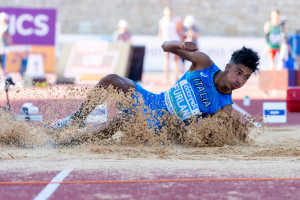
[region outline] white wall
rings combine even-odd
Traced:
[[[244,46],[249,47],[257,51],[261,58],[260,62],[260,66],[261,70],[267,70],[271,69],[269,59],[266,53],[266,46],[265,41],[263,37],[200,37],[198,43],[200,50],[209,56],[222,71],[228,62],[234,50],[238,49]],[[133,35],[131,40],[133,45],[144,45],[146,49],[144,61],[144,72],[156,71],[161,72],[163,71],[165,53],[163,52],[161,47],[162,41],[155,35]],[[89,35],[67,34],[63,34],[57,36],[57,53],[60,54],[59,48],[61,43],[73,43],[77,41],[90,39],[95,40],[106,40],[110,42],[111,40],[110,36]],[[186,69],[188,69],[190,62],[185,62]],[[174,68],[170,67],[171,71]],[[173,63],[170,64],[173,66]]]

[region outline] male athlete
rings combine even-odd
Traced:
[[[144,103],[151,111],[157,111],[159,117],[166,112],[175,115],[181,120],[185,120],[195,115],[206,114],[210,115],[219,112],[232,112],[232,99],[231,94],[233,90],[240,88],[245,84],[252,74],[258,71],[259,57],[255,51],[245,47],[233,53],[229,62],[225,67],[224,71],[220,70],[206,54],[199,52],[195,43],[191,42],[167,41],[162,44],[163,50],[177,55],[192,63],[188,71],[177,81],[175,85],[168,90],[159,94],[152,93],[142,88],[138,83],[123,77],[114,74],[110,74],[102,78],[95,87],[94,92],[98,88],[107,88],[111,85],[116,89],[123,91],[125,94],[129,92],[133,89],[136,93],[131,96],[136,99],[138,93],[143,99]],[[90,100],[98,94],[90,93],[87,98],[82,104],[78,111],[65,118],[52,122],[50,126],[55,130],[60,128],[77,124],[83,125],[87,117],[97,105]]]

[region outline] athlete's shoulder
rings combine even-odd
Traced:
[[[213,62],[208,55],[202,52],[197,51],[196,53],[195,51],[195,65],[196,65],[198,70],[204,69],[209,67],[213,65]]]

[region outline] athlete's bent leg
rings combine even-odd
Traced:
[[[94,108],[104,102],[98,102],[99,91],[100,88],[104,88],[106,89],[110,86],[111,86],[115,89],[120,90],[126,93],[130,91],[130,89],[135,89],[136,87],[135,83],[133,81],[115,74],[109,74],[101,79],[97,84],[89,93],[87,96],[87,98],[82,104],[78,111],[76,112],[72,118],[76,120],[85,121],[86,117],[91,113]]]
[[[103,98],[99,98],[100,93],[99,95],[100,88],[102,88],[106,89],[110,86],[111,86],[115,89],[123,91],[125,93],[129,92],[132,89],[136,90],[136,86],[133,81],[115,74],[109,74],[101,79],[93,89],[88,94],[86,99],[81,105],[77,112],[76,112],[65,118],[52,122],[50,125],[54,130],[67,126],[70,124],[73,124],[81,126],[83,125],[88,115],[93,111],[95,107],[103,103]]]

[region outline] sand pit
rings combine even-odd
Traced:
[[[300,140],[299,127],[295,126],[296,127],[280,127],[274,128],[268,127],[263,130],[253,130],[250,136],[253,140],[253,141],[247,144],[233,146],[225,145],[221,147],[187,147],[180,145],[173,144],[168,146],[163,146],[151,147],[148,145],[132,145],[125,146],[116,144],[90,145],[84,145],[68,147],[53,148],[43,147],[29,148],[29,149],[4,145],[1,144],[0,159],[34,159],[38,164],[40,159],[54,160],[75,159],[89,159],[97,161],[99,159],[123,160],[138,159],[147,159],[147,163],[151,160],[211,160],[259,160],[300,160]]]
[[[299,126],[279,127],[269,127],[257,128],[253,126],[252,119],[246,120],[241,116],[235,114],[228,116],[221,113],[204,120],[195,120],[191,122],[189,126],[178,123],[178,120],[172,116],[168,116],[158,119],[168,126],[163,126],[158,132],[153,128],[148,127],[146,121],[150,117],[144,115],[144,108],[141,104],[141,107],[135,110],[135,115],[122,124],[117,127],[112,127],[116,134],[111,138],[102,140],[98,140],[99,135],[91,137],[90,128],[78,129],[68,129],[49,134],[42,126],[33,126],[29,123],[11,120],[11,116],[3,113],[0,117],[0,159],[43,158],[54,159],[80,159],[84,158],[93,159],[168,159],[193,160],[224,160],[228,159],[239,160],[264,160],[268,159],[273,160],[289,159],[300,160],[300,141]],[[110,88],[108,91],[101,89],[95,92],[102,94],[90,100],[99,104],[109,99],[114,99],[113,103],[121,102],[123,106],[128,107],[133,101],[130,96],[124,96],[117,91]],[[88,89],[82,90],[72,87],[68,87],[65,91],[55,87],[51,87],[46,93],[64,94],[66,98],[70,98],[77,94],[84,96],[87,91],[88,95],[95,91]],[[48,105],[44,108],[51,116],[55,116],[58,111],[65,110],[64,105],[58,102],[54,105]],[[76,145],[52,145],[55,144],[65,144],[71,139],[77,141]],[[67,101],[68,106],[73,102]]]

